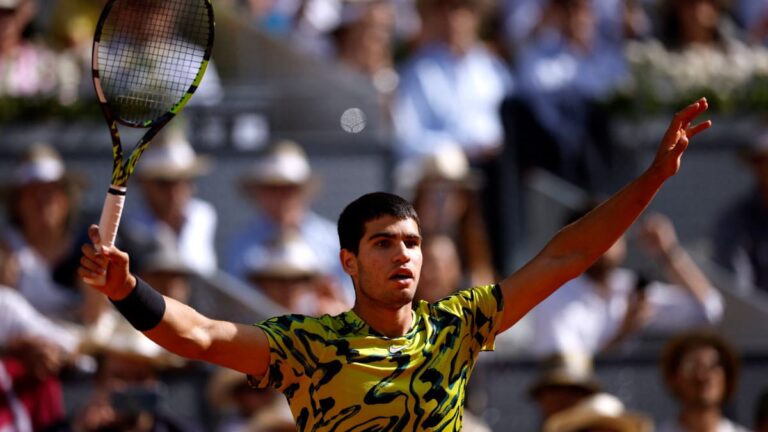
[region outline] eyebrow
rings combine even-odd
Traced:
[[[368,241],[371,241],[382,238],[387,239],[393,239],[399,236],[398,235],[390,232],[382,231],[383,232],[378,232],[371,235],[368,239]],[[421,236],[417,234],[410,233],[404,235],[405,238],[411,240],[416,239],[420,240]]]

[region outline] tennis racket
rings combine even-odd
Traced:
[[[92,53],[92,74],[95,91],[111,135],[114,162],[110,186],[105,199],[99,223],[102,245],[111,247],[114,243],[124,204],[128,181],[141,155],[156,134],[178,114],[189,101],[202,79],[210,58],[214,36],[214,16],[210,0],[109,0],[102,10],[95,32]],[[134,128],[149,128],[135,145],[128,157],[124,157],[117,123]],[[102,281],[90,281],[95,285],[104,284]]]

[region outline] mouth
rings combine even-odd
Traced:
[[[409,281],[414,279],[412,271],[408,269],[403,268],[395,271],[390,275],[389,280],[401,282],[399,281]]]

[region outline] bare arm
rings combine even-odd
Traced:
[[[166,307],[160,324],[143,333],[148,337],[161,346],[174,353],[187,358],[206,361],[256,376],[261,376],[266,373],[269,360],[269,344],[263,331],[254,326],[210,319],[186,305],[168,297],[164,297]],[[82,247],[83,255],[78,273],[83,280],[95,280],[97,275],[106,274],[106,285],[93,287],[115,301],[123,300],[136,288],[137,280],[129,271],[129,255],[114,247],[97,252],[94,246],[87,244]],[[93,244],[99,244],[98,228],[94,225],[89,228],[89,235]]]
[[[669,282],[685,289],[693,295],[700,303],[705,304],[712,294],[713,286],[707,277],[683,247],[678,242],[674,227],[671,221],[661,214],[652,214],[640,225],[639,238],[652,256],[656,257],[665,270]]]
[[[501,282],[504,301],[504,315],[500,332],[510,327],[564,283],[583,272],[621,236],[645,209],[666,180],[678,171],[681,157],[691,138],[711,125],[710,120],[692,127],[691,122],[709,106],[703,98],[675,114],[662,140],[654,160],[648,169],[605,202],[577,221],[565,227],[553,237],[541,252],[519,270]]]

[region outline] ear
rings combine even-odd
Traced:
[[[340,259],[343,270],[349,275],[353,277],[357,275],[358,269],[357,258],[355,254],[350,251],[346,249],[341,249],[340,254]]]

